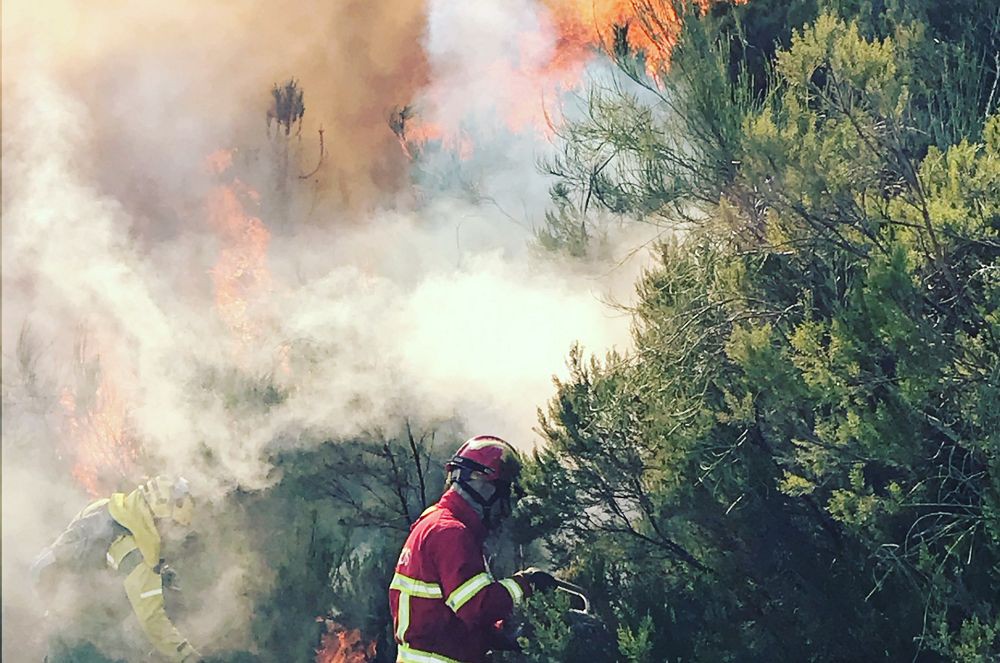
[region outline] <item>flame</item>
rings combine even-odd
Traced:
[[[539,0],[547,15],[548,29],[537,32],[524,32],[508,57],[494,63],[481,74],[485,79],[501,81],[506,92],[496,100],[496,113],[509,132],[517,134],[533,131],[546,138],[552,138],[562,120],[558,104],[565,92],[579,88],[586,64],[600,52],[611,53],[618,57],[627,52],[634,55],[642,54],[646,72],[654,83],[658,83],[663,72],[669,67],[671,54],[679,35],[681,20],[672,0]],[[403,131],[396,130],[404,153],[412,160],[424,145],[436,141],[446,150],[468,160],[475,147],[459,127],[443,126],[411,115]],[[739,4],[748,0],[691,0],[706,11],[711,3],[724,1]],[[541,62],[538,53],[547,53]]]
[[[628,26],[627,43],[632,52],[642,52],[645,56],[647,74],[655,80],[669,65],[671,51],[676,42],[680,21],[672,0],[542,0],[550,12],[558,34],[556,53],[550,66],[554,69],[578,73],[595,49],[609,50],[614,46],[613,26]],[[702,9],[706,8],[711,0],[697,0]]]
[[[260,195],[236,177],[229,177],[228,181],[217,186],[208,194],[207,215],[221,242],[218,259],[211,271],[217,312],[241,345],[247,346],[260,336],[260,324],[252,314],[252,304],[271,289],[271,277],[267,264],[267,253],[270,240],[270,233],[261,219],[248,212],[246,207],[259,205]],[[224,179],[232,164],[233,151],[221,150],[212,154],[206,159],[209,169]]]
[[[68,419],[70,449],[75,462],[70,473],[91,496],[99,496],[134,474],[139,457],[138,441],[129,433],[126,407],[117,390],[104,372],[94,392],[90,407],[82,406],[77,395],[68,388],[63,389],[60,401]]]
[[[317,618],[318,622],[325,623],[325,632],[321,638],[320,647],[316,652],[316,663],[370,663],[375,660],[376,648],[376,643],[372,641],[366,643],[360,630],[347,628],[330,619]]]

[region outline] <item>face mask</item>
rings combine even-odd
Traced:
[[[512,512],[512,495],[511,484],[507,483],[501,483],[496,486],[496,491],[494,495],[494,500],[498,507],[501,518],[506,518],[510,516]]]
[[[512,485],[508,482],[499,482],[494,485],[494,492],[484,505],[484,522],[488,529],[495,529],[507,518],[511,515],[513,508],[512,501]]]

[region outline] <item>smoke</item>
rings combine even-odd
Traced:
[[[423,425],[461,420],[469,433],[498,433],[525,449],[536,443],[531,430],[574,341],[597,353],[628,342],[628,318],[602,303],[607,295],[626,300],[640,264],[560,259],[531,249],[532,225],[542,220],[548,183],[534,165],[550,149],[544,109],[559,89],[555,74],[545,73],[556,42],[547,13],[535,2],[297,2],[135,3],[46,1],[5,3],[3,33],[3,541],[4,621],[11,629],[29,620],[25,567],[87,501],[79,475],[100,470],[101,458],[80,459],[81,445],[67,419],[88,410],[90,430],[138,453],[130,476],[117,475],[118,485],[145,472],[182,473],[206,499],[221,498],[236,487],[261,488],[273,481],[267,458],[278,440],[344,439],[377,429],[394,430],[405,417]],[[423,119],[470,138],[474,151],[462,161],[446,149],[413,164],[388,126],[392,109],[413,103]],[[295,76],[306,94],[302,134],[285,137],[264,125],[270,86]],[[218,579],[216,605],[239,605],[241,577],[234,571]],[[106,409],[111,392],[126,415],[120,430],[111,431]],[[232,149],[232,167],[211,170],[205,160],[220,149]],[[221,192],[230,225],[222,229],[210,209]],[[314,177],[300,178],[318,162],[321,126],[325,151]],[[216,614],[212,623],[232,630],[233,617]],[[621,236],[623,248],[642,243],[635,235]]]
[[[87,131],[96,139],[104,166],[118,165],[95,173],[100,182],[132,203],[149,202],[149,196],[186,200],[185,190],[197,189],[198,168],[204,154],[237,143],[240,137],[263,131],[270,86],[295,76],[308,93],[302,140],[315,140],[319,127],[325,128],[330,201],[349,209],[370,207],[379,195],[400,185],[405,179],[406,159],[392,147],[395,138],[386,129],[386,116],[393,106],[407,102],[426,80],[426,66],[420,42],[425,22],[423,2],[354,1],[333,3],[309,0],[282,5],[263,2],[223,2],[125,3],[102,0],[84,6],[64,0],[44,0],[40,2],[9,2],[4,5],[5,87],[20,85],[16,79],[28,71],[43,69],[88,106],[94,115]]]

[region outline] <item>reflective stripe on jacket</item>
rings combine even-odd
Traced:
[[[447,491],[437,504],[425,511],[413,526],[399,558],[389,592],[389,597],[398,648],[397,661],[407,663],[478,663],[484,659],[486,652],[500,641],[496,623],[510,616],[516,602],[520,601],[527,588],[511,577],[497,582],[486,567],[482,549],[486,531],[478,515],[462,497],[453,491]]]

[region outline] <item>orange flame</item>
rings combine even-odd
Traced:
[[[326,631],[321,638],[320,647],[316,652],[316,663],[370,663],[375,660],[376,648],[376,643],[372,641],[366,643],[359,629],[349,629],[330,619],[317,618],[317,621],[324,623]]]
[[[675,44],[680,21],[673,3],[668,0],[543,0],[550,11],[559,36],[551,67],[560,70],[577,71],[596,47],[605,50],[613,48],[613,26],[628,26],[627,41],[631,52],[644,52],[647,72],[654,79],[668,66],[672,49]],[[702,9],[708,6],[710,0],[697,0]]]
[[[234,176],[227,182],[218,186],[208,195],[207,214],[210,222],[217,232],[221,242],[218,259],[211,271],[217,312],[241,344],[248,345],[259,336],[260,326],[252,314],[252,303],[271,289],[271,276],[267,266],[267,255],[270,233],[261,219],[248,212],[246,207],[259,205],[260,195]],[[207,158],[208,167],[218,175],[225,175],[232,163],[232,151],[219,150]]]
[[[60,400],[68,419],[69,437],[73,443],[70,449],[74,459],[72,475],[91,496],[99,496],[118,483],[134,474],[139,455],[137,440],[129,433],[126,408],[112,382],[104,374],[94,393],[90,408],[81,407],[76,395],[68,388],[63,390]]]
[[[620,50],[625,44],[615,44],[615,28],[628,28],[624,33],[629,53],[643,53],[647,73],[655,81],[669,65],[670,56],[679,32],[680,21],[672,0],[542,0],[555,36],[547,61],[541,62],[531,55],[546,49],[539,47],[551,36],[529,33],[520,35],[518,44],[508,58],[494,63],[482,75],[514,89],[497,101],[496,112],[513,134],[533,131],[550,138],[561,121],[559,107],[545,107],[558,101],[564,92],[579,87],[585,66],[597,53]],[[430,141],[439,141],[443,148],[466,160],[474,148],[469,138],[456,127],[445,127],[413,118],[400,142],[406,155],[412,159],[423,145]],[[714,0],[694,0],[704,9]]]

